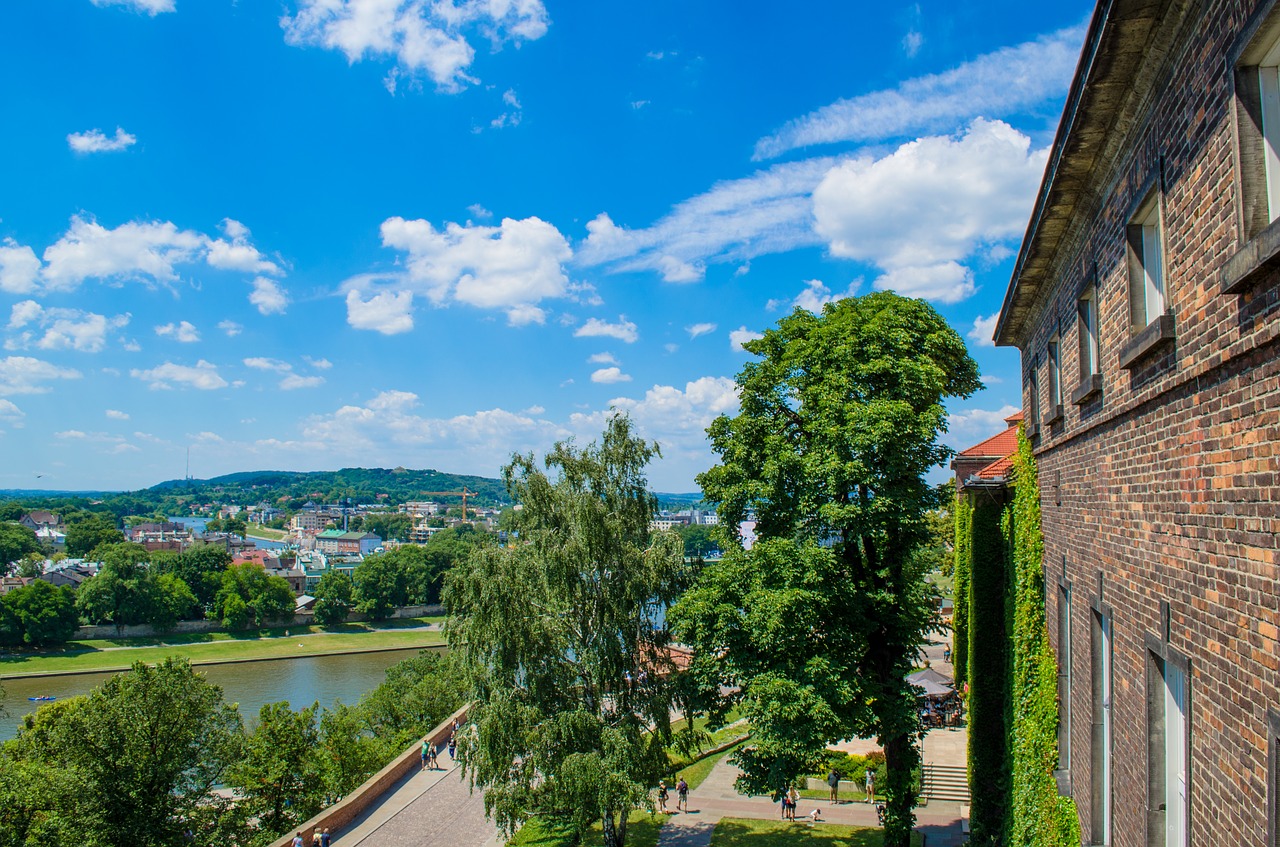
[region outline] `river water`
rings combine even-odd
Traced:
[[[339,700],[350,705],[383,681],[386,670],[392,665],[416,654],[411,649],[201,666],[196,667],[211,682],[222,687],[225,700],[238,704],[247,724],[254,725],[261,705],[286,699],[295,710],[318,701],[325,708]],[[109,672],[0,680],[5,692],[0,704],[6,714],[0,717],[0,742],[16,736],[22,717],[43,704],[26,699],[35,696],[53,696],[60,699],[87,693],[110,677]]]

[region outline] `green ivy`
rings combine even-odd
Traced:
[[[952,658],[956,685],[961,687],[967,681],[968,659],[969,579],[971,569],[971,556],[972,508],[966,495],[959,495],[955,505],[955,517],[956,525],[955,536],[954,595],[952,624],[953,632]]]

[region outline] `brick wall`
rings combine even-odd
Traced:
[[[1072,587],[1072,782],[1087,841],[1094,813],[1090,798],[1090,608],[1102,573],[1103,602],[1113,610],[1113,840],[1117,847],[1146,845],[1147,737],[1145,638],[1162,638],[1161,602],[1169,603],[1169,646],[1191,659],[1190,844],[1263,844],[1266,831],[1267,708],[1280,708],[1280,551],[1280,270],[1261,274],[1237,294],[1221,294],[1222,266],[1245,244],[1240,223],[1242,200],[1229,53],[1259,2],[1211,0],[1203,3],[1166,3],[1126,109],[1109,132],[1110,155],[1099,164],[1055,259],[1051,284],[1042,288],[1026,335],[1021,340],[1025,409],[1029,366],[1039,362],[1042,410],[1048,407],[1045,344],[1060,329],[1066,417],[1034,439],[1041,483],[1046,566],[1052,586],[1064,568]],[[1131,340],[1125,225],[1150,180],[1162,188],[1167,302],[1175,317],[1176,338],[1127,371],[1119,366],[1120,349]],[[1080,406],[1069,398],[1079,380],[1076,300],[1089,278],[1096,278],[1103,391]],[[1059,610],[1050,589],[1048,630],[1057,640]]]

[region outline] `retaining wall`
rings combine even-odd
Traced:
[[[171,630],[159,631],[149,625],[124,626],[119,631],[112,625],[81,626],[72,640],[155,637],[173,634],[205,633],[226,631],[220,621],[200,620],[196,621],[180,621]],[[391,619],[410,618],[445,614],[445,609],[441,604],[402,607],[394,610]],[[285,627],[292,626],[311,626],[314,622],[312,613],[307,612],[274,622],[273,626]],[[347,622],[363,622],[370,619],[364,613],[350,613]]]

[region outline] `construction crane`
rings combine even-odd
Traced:
[[[471,492],[464,486],[463,491],[435,491],[419,492],[425,496],[460,496],[462,507],[462,520],[467,521],[467,498],[477,496],[477,492]]]

